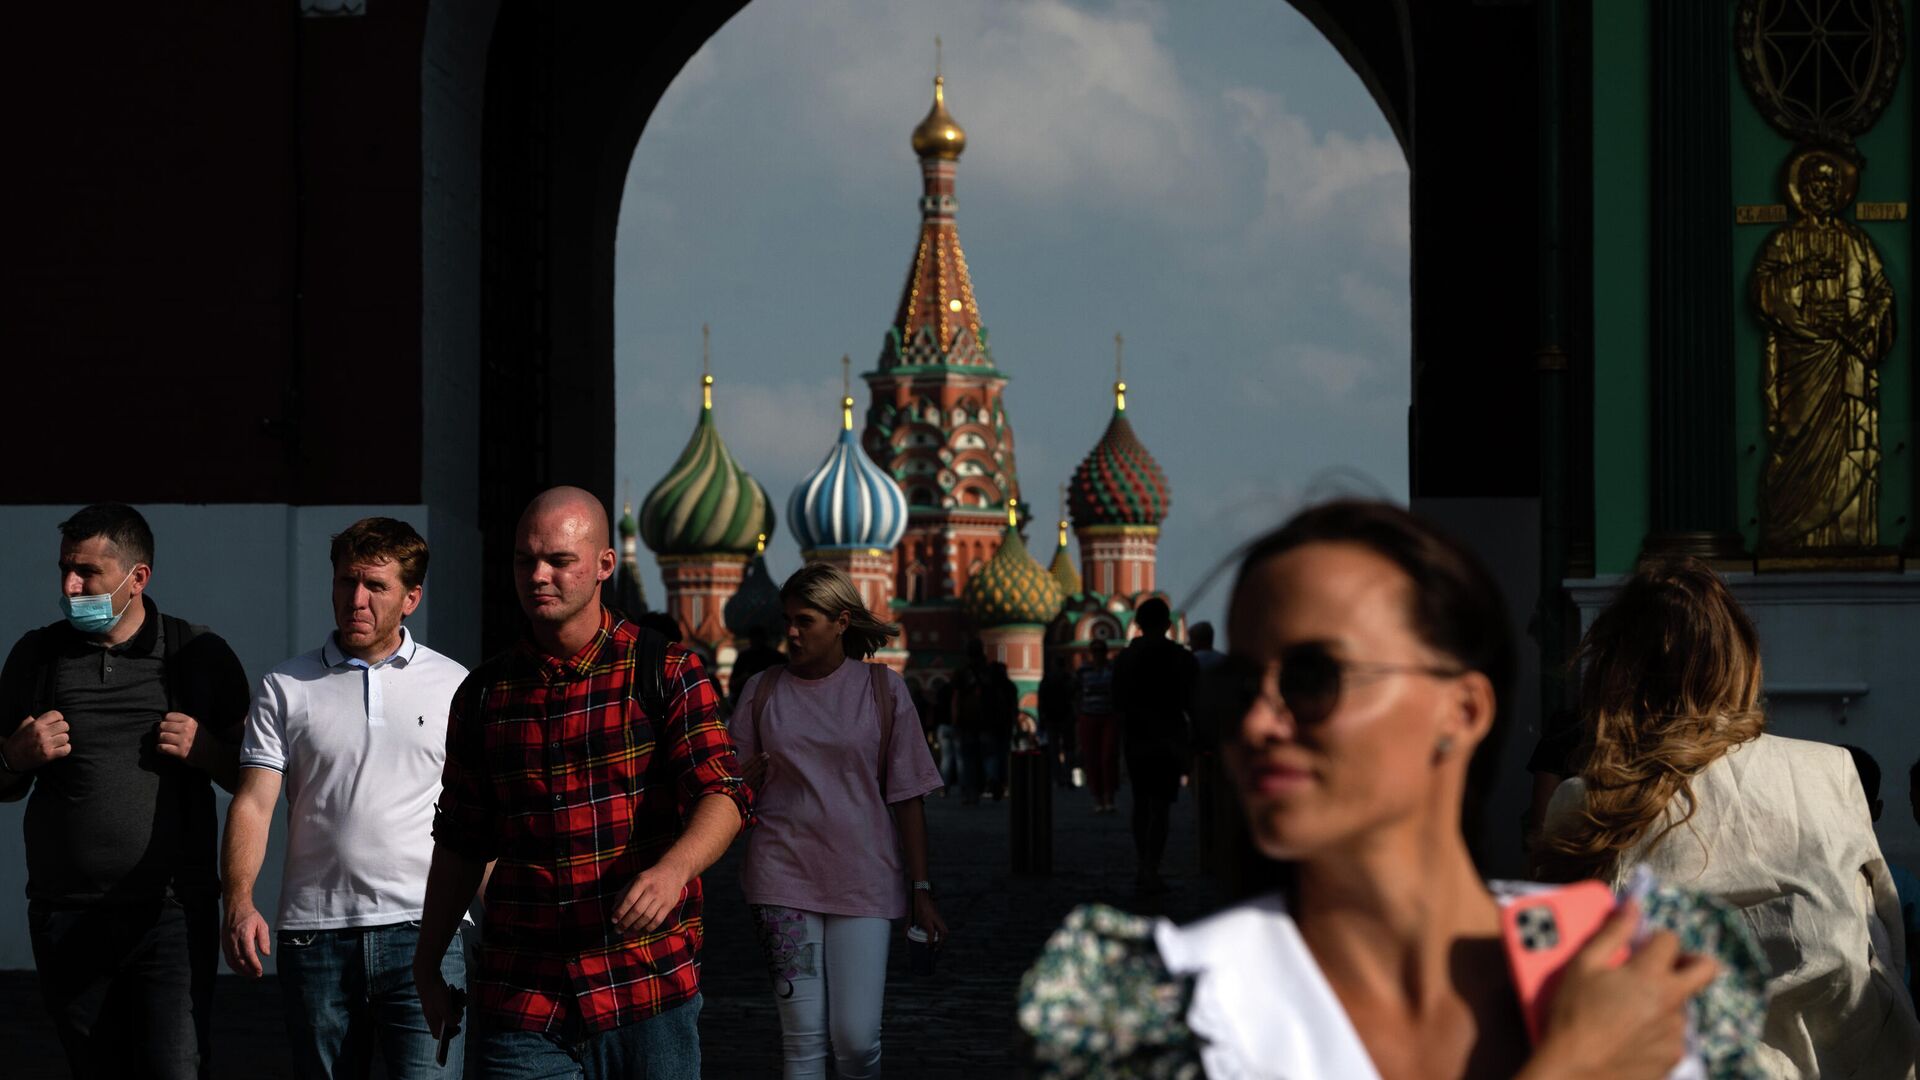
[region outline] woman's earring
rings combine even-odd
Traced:
[[[1450,753],[1454,744],[1453,736],[1443,735],[1437,739],[1435,746],[1435,754],[1436,760],[1445,759]]]

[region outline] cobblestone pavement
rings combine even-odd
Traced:
[[[883,1026],[887,1075],[897,1078],[1003,1077],[1017,1074],[1012,1060],[1013,998],[1019,979],[1047,936],[1075,904],[1095,900],[1184,920],[1202,914],[1219,902],[1215,887],[1195,872],[1193,802],[1185,792],[1176,807],[1167,865],[1173,892],[1146,901],[1133,896],[1134,859],[1127,827],[1127,792],[1117,815],[1094,815],[1086,792],[1055,790],[1054,873],[1040,878],[1009,873],[1008,803],[961,806],[958,799],[929,799],[936,883],[952,939],[933,978],[913,978],[906,970],[904,944],[896,933]],[[708,930],[703,973],[705,1004],[701,1019],[704,1076],[718,1080],[779,1076],[779,1028],[757,944],[737,887],[737,849],[707,874]],[[267,1080],[290,1075],[277,987],[223,975],[217,990],[215,1076]],[[0,1074],[15,1080],[64,1078],[64,1063],[42,1009],[31,972],[0,972]]]

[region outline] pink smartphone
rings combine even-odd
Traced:
[[[1553,993],[1568,962],[1594,936],[1616,908],[1614,894],[1599,881],[1587,881],[1513,900],[1502,908],[1502,926],[1505,949],[1530,1038],[1538,1042]],[[1628,960],[1630,950],[1624,946],[1606,962],[1614,967]]]

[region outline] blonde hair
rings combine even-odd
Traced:
[[[899,625],[882,619],[866,607],[855,584],[845,572],[827,563],[815,562],[806,565],[789,577],[780,590],[781,601],[795,600],[832,618],[844,612],[849,616],[849,623],[841,638],[846,655],[863,660],[869,658],[901,631]]]
[[[1758,638],[1752,623],[1717,573],[1690,557],[1645,568],[1630,578],[1588,631],[1574,658],[1585,669],[1580,696],[1581,743],[1574,756],[1586,788],[1586,805],[1572,826],[1545,838],[1539,870],[1543,879],[1568,881],[1610,875],[1623,854],[1641,842],[1663,818],[1676,798],[1685,799],[1685,811],[1652,835],[1649,848],[1689,821],[1697,809],[1691,779],[1733,748],[1760,735],[1765,722],[1757,701],[1761,678]]]

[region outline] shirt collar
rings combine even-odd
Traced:
[[[602,604],[600,629],[588,643],[570,657],[560,658],[548,654],[533,640],[530,631],[521,638],[519,648],[524,656],[550,680],[569,678],[586,678],[618,626],[624,625],[624,620],[616,618],[610,609]]]
[[[143,594],[140,598],[143,608],[143,625],[127,642],[109,648],[124,655],[135,656],[151,656],[162,648],[162,628],[160,615],[154,602]]]
[[[379,662],[369,665],[350,656],[339,646],[336,631],[329,634],[321,649],[323,664],[329,668],[347,666],[379,667],[390,663],[404,667],[413,661],[418,649],[417,640],[413,637],[404,623],[401,627],[401,642],[393,654]]]

